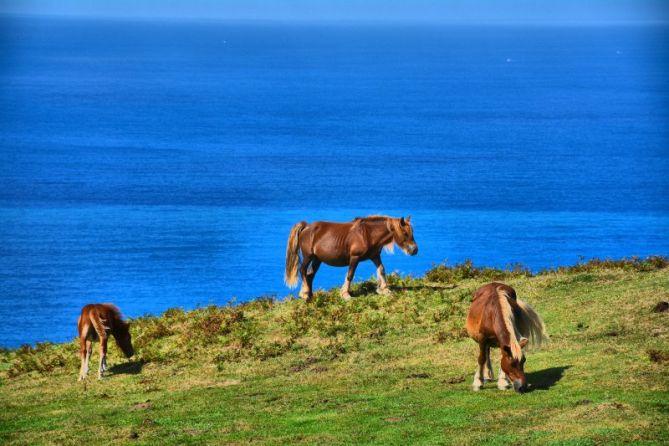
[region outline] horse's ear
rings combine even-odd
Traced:
[[[526,338],[521,338],[519,342],[519,344],[521,348],[525,348],[528,343],[529,340]]]
[[[410,222],[411,220],[411,215],[408,215],[406,218],[406,222]]]
[[[404,217],[401,217],[400,220],[400,225],[403,226],[405,225],[405,221]]]
[[[502,350],[510,356],[512,356],[512,354],[511,347],[508,345],[504,345],[502,348]]]

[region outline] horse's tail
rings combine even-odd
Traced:
[[[528,338],[531,344],[540,347],[542,342],[548,339],[548,334],[544,323],[540,315],[527,303],[517,298],[516,301],[520,310],[521,320],[517,321],[518,328],[522,336]]]
[[[287,243],[286,252],[286,259],[284,280],[287,286],[291,288],[295,288],[297,284],[297,273],[299,265],[299,258],[298,247],[299,235],[304,228],[306,227],[307,223],[303,221],[294,225],[291,230]]]
[[[106,321],[101,317],[100,313],[97,308],[93,308],[89,313],[89,319],[93,327],[97,334],[99,339],[107,338],[107,331],[110,328],[105,325]]]

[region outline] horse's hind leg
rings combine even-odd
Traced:
[[[476,371],[472,385],[472,390],[477,391],[481,389],[484,383],[484,371],[486,360],[486,351],[487,347],[484,342],[479,344],[480,350],[478,360],[478,367]]]
[[[316,274],[321,264],[321,260],[315,258],[311,261],[311,265],[307,272],[306,279],[308,290],[308,295],[311,297],[313,294],[313,281]]]
[[[86,340],[85,335],[80,338],[80,359],[81,363],[79,376],[79,380],[83,380],[86,376],[88,372],[88,362],[89,358],[88,349],[88,344],[91,342]]]
[[[299,295],[302,299],[306,300],[310,299],[312,295],[311,282],[313,279],[309,282],[308,272],[310,263],[312,262],[312,258],[305,256],[299,270],[301,277],[301,287]]]

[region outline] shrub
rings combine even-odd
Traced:
[[[644,259],[635,256],[616,260],[593,258],[586,261],[581,260],[580,262],[574,265],[545,269],[539,272],[540,275],[555,273],[571,273],[594,272],[609,269],[621,269],[630,271],[645,272],[657,271],[669,267],[669,258],[661,256],[649,256]]]
[[[15,355],[7,372],[9,377],[14,377],[26,373],[34,371],[43,374],[51,372],[57,368],[68,367],[76,369],[79,364],[79,347],[77,343],[72,342],[67,344],[38,343],[35,347],[25,345],[16,350]]]
[[[468,259],[463,262],[452,267],[445,264],[435,266],[426,273],[425,278],[429,281],[443,283],[455,283],[466,279],[501,280],[519,277],[532,277],[531,271],[520,264],[515,264],[508,269],[504,270],[503,269],[486,267],[482,268],[475,267],[472,260]]]
[[[133,336],[133,345],[136,347],[144,347],[150,344],[155,340],[169,336],[173,334],[173,328],[170,322],[164,317],[144,317],[136,320],[131,326],[131,332]]]

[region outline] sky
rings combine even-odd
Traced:
[[[398,22],[437,22],[463,24],[584,24],[596,25],[669,22],[669,0],[0,0],[0,14],[25,14],[150,19],[274,20],[281,21],[349,21]]]

